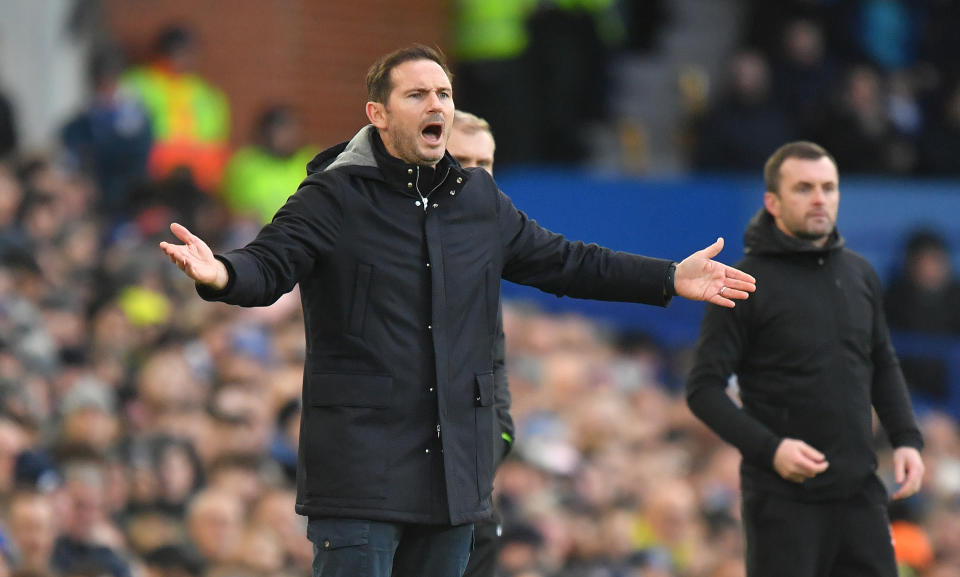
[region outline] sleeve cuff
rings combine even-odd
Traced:
[[[667,269],[664,279],[663,291],[664,297],[668,302],[673,297],[677,295],[675,284],[675,274],[677,263],[675,262],[671,262]]]
[[[199,296],[205,300],[219,300],[231,291],[235,283],[236,273],[232,264],[228,259],[221,255],[215,255],[216,259],[224,264],[228,275],[228,280],[226,285],[222,289],[218,290],[214,289],[207,285],[196,284],[196,290]]]

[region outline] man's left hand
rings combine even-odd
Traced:
[[[904,499],[913,495],[920,489],[925,469],[922,459],[918,450],[912,447],[898,447],[893,454],[893,462],[895,481],[901,486],[893,495],[894,500]]]
[[[724,245],[723,238],[718,238],[716,242],[702,250],[695,252],[677,265],[674,278],[674,288],[677,295],[693,300],[705,301],[721,306],[731,308],[735,305],[734,300],[744,300],[757,289],[754,277],[737,269],[712,260],[722,249]]]

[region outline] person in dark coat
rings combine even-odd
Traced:
[[[897,490],[893,499],[907,498],[920,488],[924,467],[919,451],[923,442],[885,322],[881,283],[867,260],[847,248],[835,225],[839,201],[837,165],[826,149],[809,142],[793,142],[778,149],[766,163],[764,206],[749,223],[745,236],[746,256],[737,266],[762,280],[762,291],[735,310],[707,307],[687,388],[687,401],[693,413],[742,453],[741,479],[748,576],[812,577],[851,574],[895,577],[897,573],[886,511],[887,493],[876,473],[877,461],[873,446],[872,408],[890,437]],[[736,374],[742,408],[738,408],[725,391],[731,374]]]
[[[953,275],[950,248],[945,238],[936,230],[921,228],[912,232],[906,243],[903,266],[890,281],[885,297],[886,313],[891,330],[960,339],[960,280]],[[947,402],[949,395],[949,373],[946,359],[922,355],[901,355],[901,366],[910,391],[925,395],[932,403]]]
[[[465,169],[478,168],[486,170],[492,177],[496,145],[489,123],[485,120],[467,112],[456,109],[450,137],[447,144],[447,152]],[[495,470],[511,449],[513,441],[514,425],[510,410],[511,398],[505,364],[505,336],[503,329],[502,308],[498,312],[496,335],[492,356],[494,365],[494,402],[497,426],[494,432],[493,446],[501,448],[496,453]],[[502,527],[499,513],[495,506],[491,518],[474,523],[474,543],[464,577],[494,577]]]
[[[176,222],[170,229],[183,244],[161,243],[160,248],[195,282],[202,298],[244,306],[268,305],[299,283],[306,327],[307,355],[304,372],[303,411],[299,449],[297,512],[310,517],[307,534],[315,546],[315,576],[368,574],[372,576],[409,575],[444,577],[462,574],[469,553],[473,522],[490,517],[494,459],[494,344],[501,277],[559,295],[666,305],[673,294],[732,307],[756,288],[753,277],[711,259],[722,249],[722,239],[678,263],[624,253],[568,240],[541,227],[518,210],[484,170],[463,170],[445,150],[454,111],[450,77],[441,54],[418,44],[384,56],[368,71],[367,125],[351,140],[320,153],[307,167],[307,179],[251,243],[216,257],[205,243]]]

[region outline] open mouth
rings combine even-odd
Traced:
[[[436,145],[440,143],[443,135],[443,127],[442,123],[436,122],[425,125],[421,132],[422,135],[425,140],[432,145]]]

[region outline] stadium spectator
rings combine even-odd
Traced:
[[[793,129],[777,101],[773,100],[771,93],[771,81],[766,57],[756,52],[743,52],[734,57],[730,64],[729,86],[724,96],[717,100],[702,120],[698,132],[694,164],[697,168],[703,170],[745,170],[761,163],[769,150],[793,135]]]
[[[960,175],[960,162],[956,162],[960,155],[960,81],[957,81],[944,100],[941,113],[932,115],[932,121],[927,124],[927,129],[920,135],[919,154],[919,172],[924,175],[945,176],[955,176]]]
[[[226,95],[196,72],[197,54],[197,41],[193,32],[185,26],[172,25],[163,29],[157,37],[152,62],[130,69],[121,79],[122,87],[138,97],[149,115],[154,142],[150,152],[149,168],[152,178],[164,178],[175,172],[186,171],[188,178],[201,189],[209,193],[217,192],[229,154],[230,108]]]
[[[98,208],[108,219],[117,220],[127,217],[134,203],[131,198],[147,181],[147,162],[151,150],[152,138],[149,117],[137,97],[122,89],[119,83],[125,65],[119,52],[111,48],[102,48],[93,56],[90,67],[91,99],[88,105],[63,127],[61,136],[68,158],[68,164],[96,180],[100,195]]]
[[[495,141],[489,125],[486,121],[470,113],[457,110],[454,114],[453,125],[447,145],[447,151],[464,168],[479,168],[485,170],[492,176],[495,152]],[[497,425],[494,429],[494,447],[500,449],[495,452],[495,468],[509,451],[513,444],[514,424],[509,412],[510,394],[505,365],[505,337],[502,329],[502,309],[498,312],[496,334],[492,356],[495,371],[494,394]],[[489,520],[480,521],[474,524],[474,543],[464,577],[493,577],[495,571],[499,536],[502,531],[501,521],[495,507],[494,513]]]
[[[13,566],[19,570],[48,571],[52,568],[51,563],[55,544],[59,531],[59,522],[55,504],[51,494],[35,490],[23,489],[14,492],[10,497],[6,524],[9,532],[11,553],[14,561]]]
[[[842,93],[837,101],[827,108],[815,133],[816,139],[835,155],[839,166],[849,173],[875,173],[888,174],[895,171],[904,161],[895,156],[897,149],[895,145],[896,134],[888,116],[882,77],[873,68],[859,65],[849,69],[845,76]]]
[[[289,106],[277,105],[268,108],[261,115],[257,123],[255,143],[240,149],[234,153],[226,167],[223,185],[223,198],[236,217],[251,216],[260,224],[267,224],[305,177],[305,167],[317,152],[315,147],[304,145],[301,122],[296,112]]]
[[[919,229],[910,234],[905,246],[902,268],[890,282],[885,297],[886,312],[889,325],[894,330],[956,338],[960,336],[960,282],[953,275],[950,249],[946,241],[938,232],[926,229]],[[903,372],[912,390],[929,395],[931,399],[943,402],[948,396],[947,368],[942,360],[913,355],[906,355],[900,360]]]

